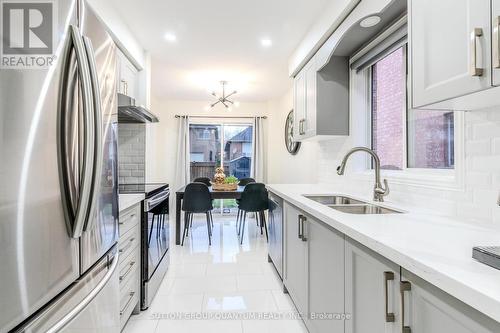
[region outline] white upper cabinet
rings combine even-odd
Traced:
[[[322,68],[318,68],[317,62],[314,56],[296,76],[294,80],[294,138],[297,142],[312,138],[321,140],[329,138],[333,136],[343,136],[349,134],[349,67],[347,57],[339,57],[333,56],[330,61]]]
[[[493,86],[500,86],[500,0],[492,0],[492,15],[491,20],[492,20],[491,24],[492,28],[492,67],[493,69],[492,73]]]
[[[137,99],[139,94],[139,73],[137,69],[127,58],[122,52],[118,52],[118,69],[119,73],[118,92]]]
[[[490,88],[492,83],[491,76],[492,67],[491,56],[491,21],[490,0],[410,0],[410,41],[412,77],[412,99],[413,107],[417,108]]]

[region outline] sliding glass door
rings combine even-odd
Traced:
[[[199,177],[206,177],[213,179],[216,167],[223,166],[227,176],[234,176],[239,179],[251,177],[251,166],[253,146],[253,125],[246,123],[225,123],[224,121],[214,122],[210,121],[190,124],[190,171],[191,181]],[[237,205],[235,200],[214,200],[214,211],[223,214],[235,214],[237,210]]]

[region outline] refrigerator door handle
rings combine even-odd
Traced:
[[[80,313],[84,311],[87,307],[95,298],[109,282],[113,276],[118,266],[119,260],[119,255],[117,252],[112,259],[112,263],[106,274],[103,278],[89,294],[76,306],[62,318],[62,319],[47,330],[46,333],[55,333],[59,332],[63,329],[75,319]]]
[[[90,201],[93,167],[94,145],[94,128],[93,121],[94,107],[92,97],[92,85],[90,79],[90,72],[82,39],[79,30],[76,26],[70,25],[70,31],[71,43],[75,52],[79,76],[81,83],[81,92],[83,104],[83,152],[81,177],[79,180],[78,197],[76,206],[72,201],[76,199],[69,194],[71,185],[67,175],[71,173],[67,159],[65,147],[64,146],[68,143],[64,140],[60,148],[60,158],[63,170],[62,175],[63,176],[64,188],[63,192],[67,205],[66,210],[72,212],[67,218],[73,221],[70,225],[70,236],[74,238],[79,238],[83,232],[83,228],[87,220]],[[67,119],[68,113],[72,111],[64,108],[63,123],[60,127],[62,129],[61,137],[65,137],[66,133],[66,124],[64,123]]]
[[[84,231],[88,230],[92,228],[90,224],[94,221],[93,217],[97,204],[97,194],[99,191],[101,184],[101,173],[103,161],[102,145],[103,141],[103,136],[102,129],[103,125],[102,120],[102,115],[100,89],[98,79],[98,75],[96,63],[94,55],[94,50],[90,38],[84,36],[83,41],[88,61],[89,67],[93,98],[94,121],[93,124],[95,129],[94,146],[93,172],[92,187],[90,199],[89,216],[88,221],[84,227]]]

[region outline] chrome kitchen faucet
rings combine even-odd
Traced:
[[[352,154],[356,152],[361,151],[365,152],[372,156],[374,162],[375,176],[374,197],[374,201],[380,202],[384,201],[383,197],[389,194],[389,190],[388,183],[386,179],[384,179],[384,188],[382,185],[380,179],[380,159],[376,153],[372,150],[368,148],[364,147],[355,147],[350,150],[344,157],[342,161],[340,166],[337,167],[337,175],[343,175],[345,171],[345,167],[348,159]]]

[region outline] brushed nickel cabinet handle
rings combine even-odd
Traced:
[[[133,298],[134,298],[135,292],[130,292],[129,294],[129,298],[126,303],[124,307],[120,310],[120,316],[122,316],[125,312],[129,306]]]
[[[483,74],[483,68],[479,68],[477,64],[478,60],[478,55],[477,57],[478,49],[478,39],[483,36],[483,29],[481,28],[474,28],[471,33],[470,36],[470,58],[471,56],[470,75],[473,76],[482,76]]]
[[[135,240],[135,237],[132,237],[125,246],[119,249],[119,253],[123,253],[124,252],[129,248],[130,248]]]
[[[389,281],[393,281],[394,279],[394,273],[389,271],[385,271],[387,272],[384,272],[384,277],[385,297],[385,321],[388,322],[395,322],[395,317],[394,313],[390,313],[389,311],[389,307],[388,302],[389,304],[388,285]]]
[[[500,68],[500,39],[499,41],[500,35],[499,31],[500,27],[500,16],[496,16],[494,20],[493,30],[492,43],[492,49],[493,57],[492,61],[493,65],[493,68]]]
[[[299,214],[298,217],[298,225],[297,223],[298,229],[298,238],[301,239],[302,239],[301,228],[302,215]]]
[[[119,280],[120,282],[124,280],[132,270],[133,266],[134,268],[135,262],[136,261],[134,261],[130,263],[128,268],[124,274],[119,277]]]
[[[308,219],[304,216],[302,216],[301,223],[301,233],[302,237],[301,238],[303,242],[306,242],[307,241],[307,237],[305,236],[304,229],[305,229],[304,226],[304,222],[308,221],[306,220]]]
[[[401,332],[404,333],[411,333],[411,327],[405,325],[405,292],[411,291],[411,283],[408,281],[401,281],[400,283],[401,303],[401,322],[402,328]]]

